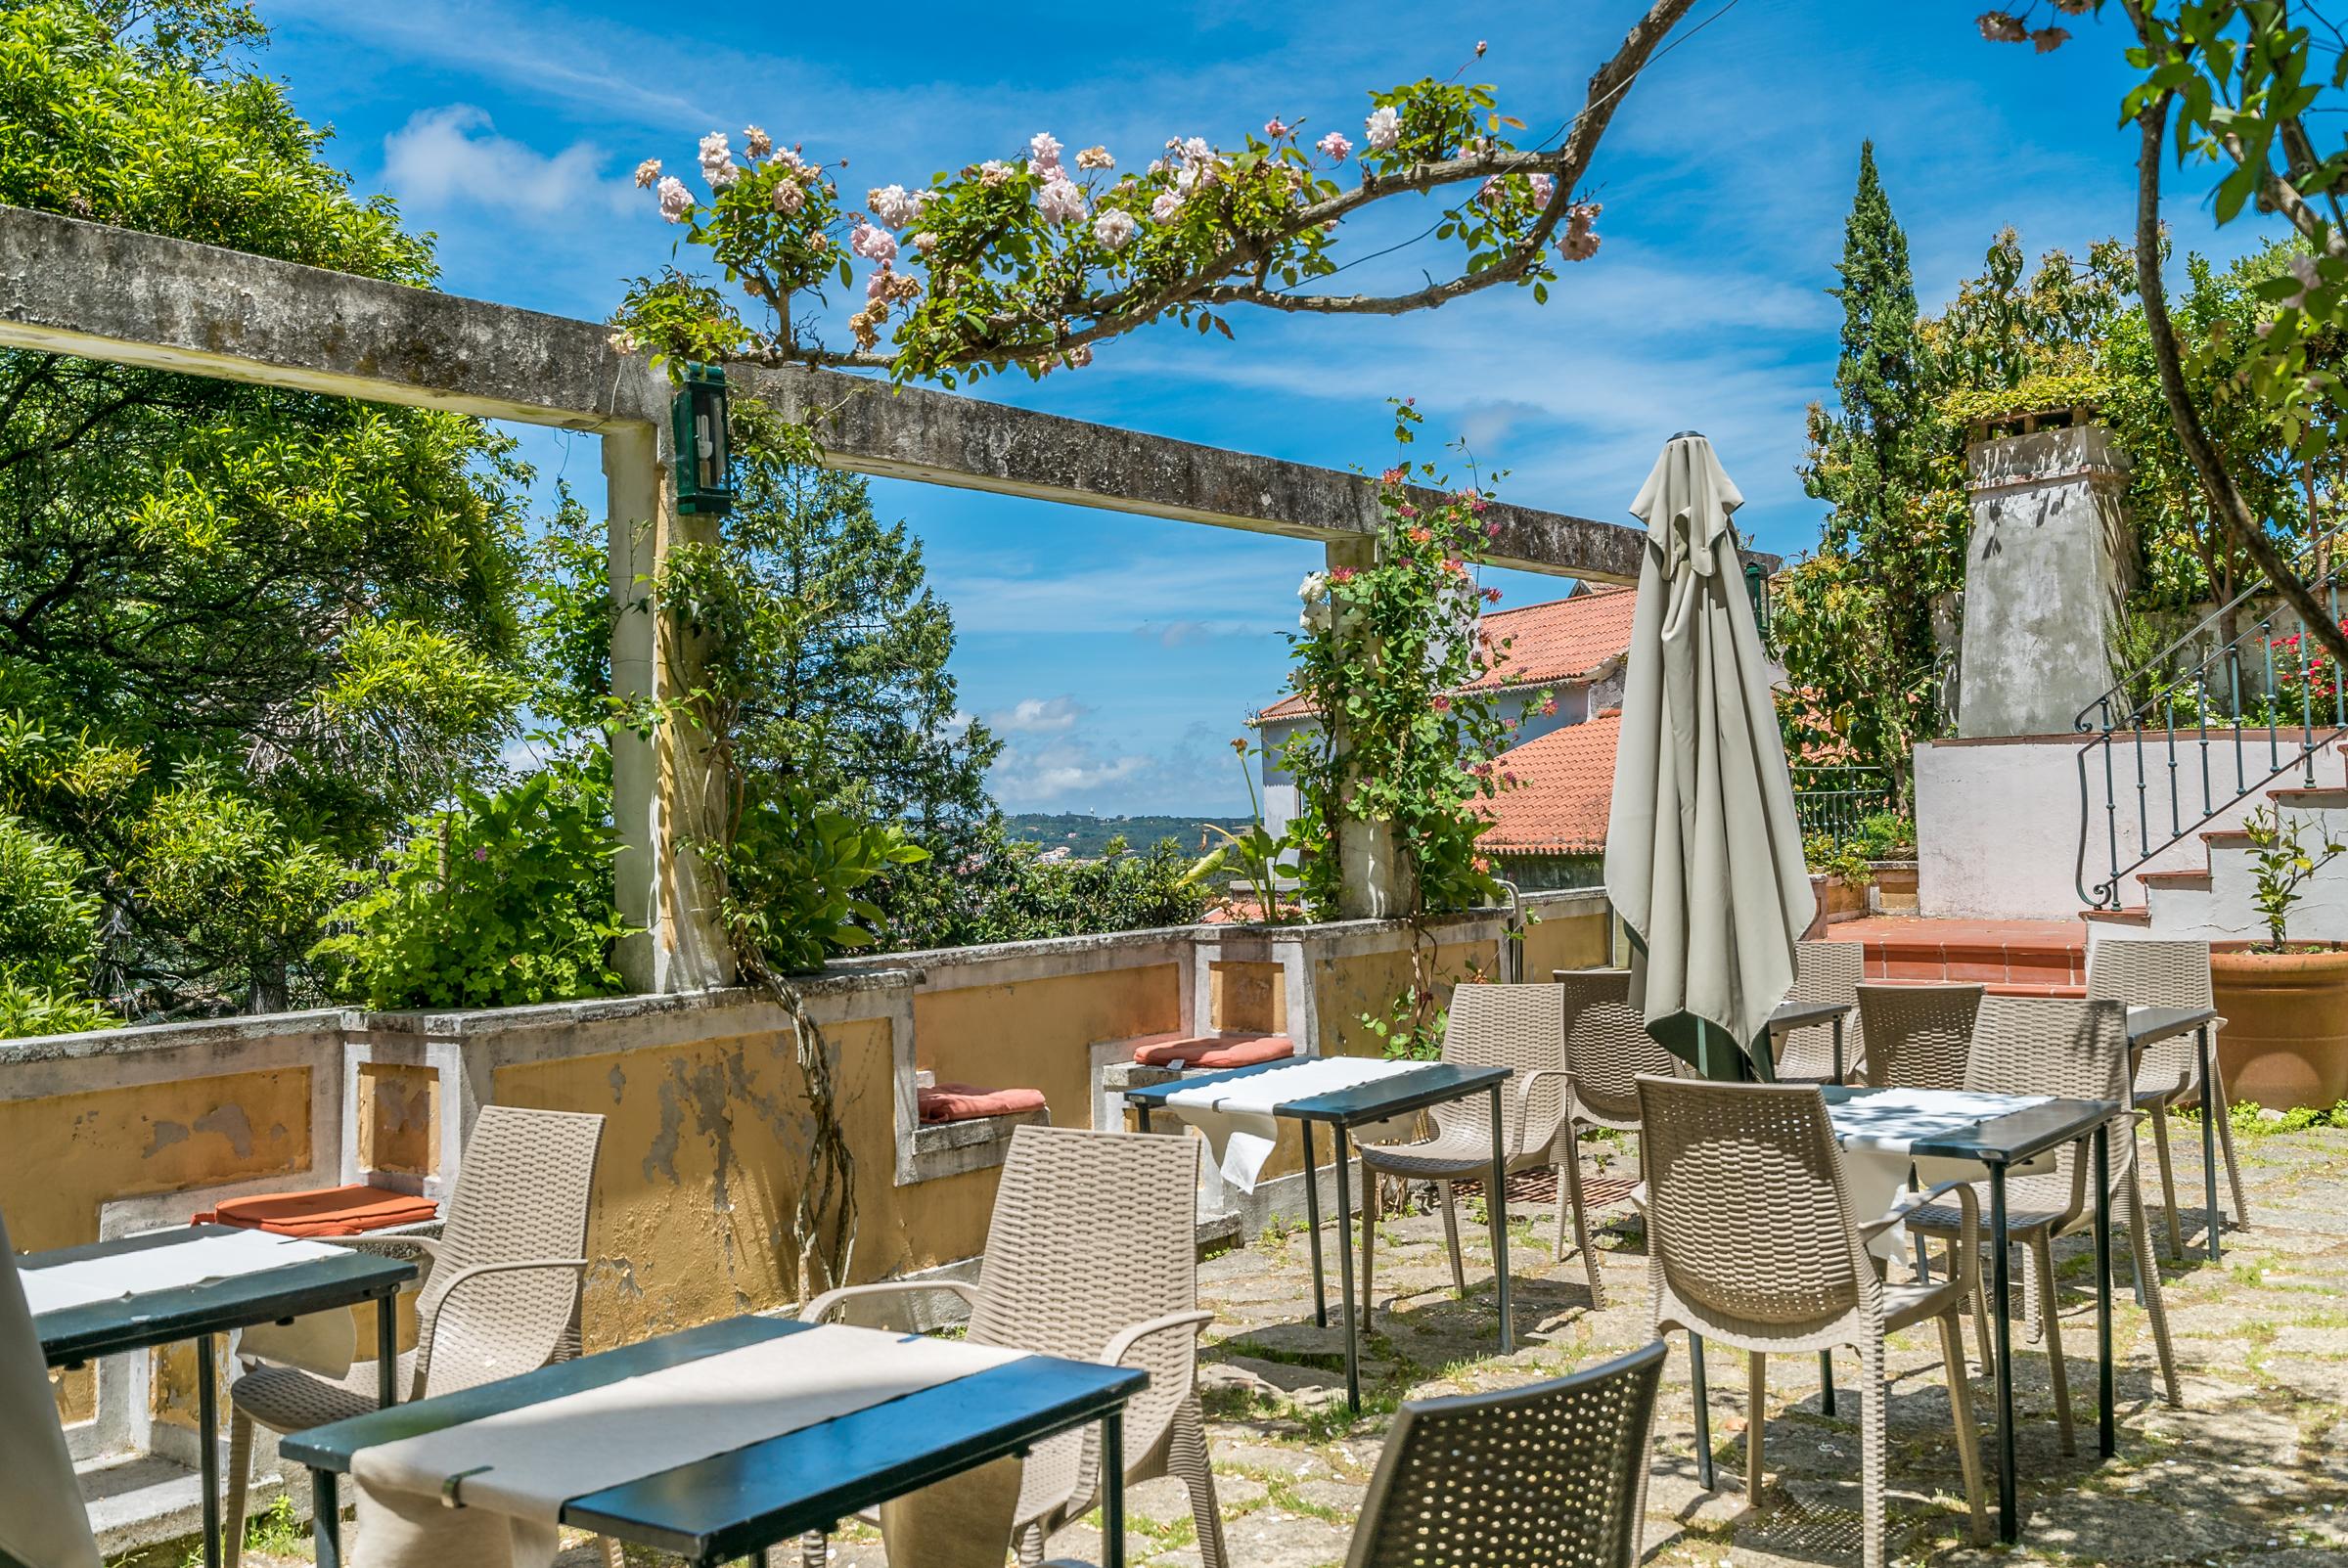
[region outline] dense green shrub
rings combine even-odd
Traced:
[[[757,953],[770,967],[787,973],[820,968],[832,951],[872,946],[883,913],[860,892],[887,868],[912,866],[929,859],[927,851],[908,842],[899,826],[869,824],[824,805],[810,786],[761,774],[744,780],[744,806],[730,843],[709,845],[703,852],[725,877],[724,917],[742,953]]]
[[[110,1010],[88,998],[100,936],[101,901],[83,886],[84,864],[75,852],[41,835],[14,817],[0,817],[0,1038],[18,1038],[108,1027],[119,1022]]]

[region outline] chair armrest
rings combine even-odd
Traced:
[[[879,1296],[941,1290],[954,1293],[974,1310],[979,1303],[979,1294],[975,1286],[960,1280],[937,1279],[933,1280],[895,1280],[841,1287],[823,1293],[808,1303],[799,1314],[801,1322],[822,1322],[839,1306],[853,1300]]]
[[[1953,1192],[1957,1196],[1962,1222],[1958,1248],[1964,1277],[1969,1286],[1977,1261],[1976,1255],[1980,1240],[1980,1223],[1977,1198],[1969,1180],[1951,1180],[1922,1192],[1902,1194],[1884,1214],[1858,1227],[1862,1241],[1871,1240],[1892,1226],[1942,1196]]]
[[[1197,1334],[1215,1320],[1213,1312],[1199,1310],[1166,1315],[1132,1325],[1118,1332],[1106,1346],[1100,1359],[1106,1365],[1141,1366],[1142,1362],[1129,1360],[1131,1352],[1144,1341],[1188,1329],[1195,1340]]]
[[[457,1271],[451,1275],[439,1297],[440,1311],[446,1311],[449,1299],[465,1286],[479,1278],[492,1276],[516,1273],[562,1270],[580,1275],[589,1265],[589,1260],[583,1258],[519,1260],[474,1265]]]
[[[1520,1075],[1517,1082],[1514,1148],[1510,1151],[1509,1159],[1512,1164],[1527,1152],[1526,1140],[1529,1122],[1530,1098],[1541,1081],[1547,1077],[1564,1081],[1565,1087],[1561,1093],[1558,1131],[1562,1131],[1570,1125],[1571,1098],[1570,1078],[1564,1070],[1536,1068]],[[1553,1146],[1558,1134],[1554,1131],[1551,1140]]]

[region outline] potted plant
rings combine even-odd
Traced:
[[[2348,852],[2348,844],[2318,829],[2319,848],[2305,842],[2315,821],[2262,809],[2243,824],[2257,873],[2256,903],[2268,930],[2265,943],[2213,945],[2211,959],[2215,1006],[2228,1021],[2219,1038],[2220,1058],[2231,1094],[2271,1108],[2327,1107],[2348,1097],[2348,952],[2337,943],[2292,942],[2286,934],[2290,912],[2305,896],[2305,884],[2325,866]]]

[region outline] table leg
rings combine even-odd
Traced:
[[[2095,1131],[2093,1146],[2093,1175],[2096,1186],[2095,1262],[2098,1310],[2099,1381],[2099,1453],[2105,1458],[2116,1454],[2110,1227],[2110,1165],[2109,1129],[2107,1124]]]
[[[1132,1106],[1135,1112],[1137,1131],[1146,1135],[1151,1132],[1151,1113],[1150,1105],[1146,1102],[1140,1102]]]
[[[1843,1084],[1846,1073],[1844,1054],[1844,1018],[1837,1014],[1831,1021],[1832,1058],[1832,1082],[1838,1086]]]
[[[1699,1489],[1709,1493],[1716,1488],[1710,1436],[1703,1344],[1701,1336],[1691,1331],[1689,1347],[1692,1390],[1694,1417],[1697,1480]]]
[[[1822,1382],[1822,1412],[1829,1417],[1836,1415],[1836,1400],[1831,1354],[1831,1350],[1822,1350],[1819,1354],[1820,1371]]]
[[[1354,1274],[1351,1238],[1350,1196],[1346,1131],[1341,1124],[1332,1126],[1337,1209],[1336,1228],[1340,1267],[1341,1316],[1348,1409],[1358,1413],[1360,1407]]]
[[[1102,1419],[1102,1460],[1101,1483],[1105,1568],[1125,1568],[1124,1458],[1121,1411],[1112,1411]]]
[[[397,1295],[387,1295],[377,1299],[378,1408],[388,1408],[397,1402]]]
[[[328,1471],[313,1468],[310,1472],[312,1494],[313,1523],[316,1568],[340,1568],[339,1501],[336,1475]]]
[[[2009,1545],[2019,1540],[2016,1491],[2016,1456],[2011,1361],[2011,1327],[2009,1312],[2010,1267],[2006,1167],[1990,1163],[1992,1279],[1989,1302],[1994,1326],[1998,1418],[1999,1539]]]
[[[1309,1234],[1316,1326],[1326,1327],[1328,1322],[1319,1204],[1314,1124],[1307,1120],[1300,1122],[1303,1150],[1306,1209]],[[1341,1244],[1347,1233],[1341,1224],[1339,1233]]]
[[[2218,1103],[2213,1085],[2210,1029],[2205,1023],[2196,1032],[2198,1067],[2200,1075],[2202,1110],[2202,1147],[2204,1170],[2207,1255],[2211,1262],[2220,1261],[2222,1218],[2218,1194],[2218,1167],[2217,1117],[2230,1114],[2230,1107]]]
[[[1491,1129],[1493,1141],[1488,1214],[1495,1262],[1500,1328],[1500,1347],[1503,1355],[1513,1352],[1511,1272],[1508,1251],[1506,1194],[1507,1153],[1503,1142],[1505,1132],[1502,1091],[1496,1084],[1491,1091]]]
[[[218,1419],[214,1335],[206,1333],[197,1337],[197,1375],[199,1384],[200,1472],[202,1492],[203,1559],[206,1568],[218,1568],[222,1560]]]

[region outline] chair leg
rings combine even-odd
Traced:
[[[2235,1209],[2235,1224],[2242,1230],[2250,1229],[2251,1222],[2236,1155],[2223,1072],[2212,1050],[2211,1076],[2214,1081],[2215,1095],[2205,1092],[2203,1096],[2203,1114],[2217,1114],[2216,1131],[2223,1159],[2226,1166]]]
[[[239,1568],[245,1532],[254,1424],[248,1414],[234,1408],[232,1400],[221,1549],[224,1568]]]
[[[2171,1259],[2182,1262],[2184,1252],[2169,1136],[2168,1105],[2164,1102],[2153,1106],[2149,1116],[2154,1153],[2160,1179]]]
[[[801,1562],[804,1568],[825,1568],[829,1558],[829,1544],[827,1535],[818,1531],[809,1531],[800,1536]]]
[[[1016,1530],[1014,1535],[1015,1558],[1024,1568],[1036,1568],[1045,1561],[1046,1532],[1040,1522],[1032,1522]]]
[[[2042,1306],[2045,1299],[2037,1279],[2038,1256],[2033,1248],[2026,1244],[2021,1248],[2023,1299],[2026,1337],[2034,1344],[2042,1342],[2047,1332]]]
[[[2124,1220],[2130,1230],[2137,1272],[2153,1330],[2167,1404],[2173,1408],[2182,1408],[2182,1394],[2162,1293],[2161,1277],[2152,1253],[2149,1229],[2133,1171],[2122,1187],[2122,1199],[2127,1211]]]
[[[1440,1191],[1446,1238],[1455,1283],[1455,1291],[1460,1296],[1466,1296],[1463,1257],[1458,1229],[1456,1198],[1453,1184],[1447,1180],[1437,1184]]]
[[[1886,1463],[1886,1417],[1884,1406],[1884,1342],[1878,1332],[1864,1336],[1857,1348],[1862,1370],[1858,1393],[1862,1402],[1863,1568],[1884,1568]]]
[[[605,1568],[624,1568],[624,1556],[619,1541],[609,1537],[597,1537],[597,1544],[600,1550]]]
[[[1594,1310],[1603,1311],[1606,1306],[1600,1259],[1592,1243],[1580,1172],[1577,1140],[1569,1143],[1564,1159],[1559,1166],[1559,1247],[1561,1253],[1563,1241],[1563,1224],[1569,1207],[1573,1229],[1574,1243],[1583,1260]]]
[[[2075,1431],[2068,1384],[2067,1366],[2060,1340],[2059,1318],[2054,1294],[2054,1277],[2052,1265],[2051,1232],[2040,1230],[2025,1245],[2025,1255],[2032,1261],[2032,1293],[2044,1330],[2061,1452],[2065,1456],[2076,1454]]]
[[[1360,1300],[1365,1325],[1374,1318],[1376,1303],[1373,1280],[1376,1233],[1382,1208],[1382,1180],[1375,1173],[1368,1173],[1361,1217],[1361,1258]],[[1344,1237],[1339,1237],[1340,1245],[1344,1244]]]
[[[1764,1483],[1763,1442],[1766,1419],[1766,1354],[1752,1350],[1748,1355],[1748,1411],[1746,1436],[1746,1464],[1745,1487],[1748,1508],[1758,1510]]]
[[[1978,1431],[1973,1409],[1970,1383],[1964,1356],[1963,1335],[1955,1307],[1936,1319],[1952,1404],[1953,1425],[1966,1496],[1971,1540],[1977,1545],[1985,1545],[1989,1539],[1984,1501],[1984,1488]]]
[[[1229,1557],[1204,1434],[1202,1412],[1194,1395],[1177,1410],[1170,1433],[1167,1471],[1182,1480],[1189,1494],[1202,1568],[1227,1568]]]

